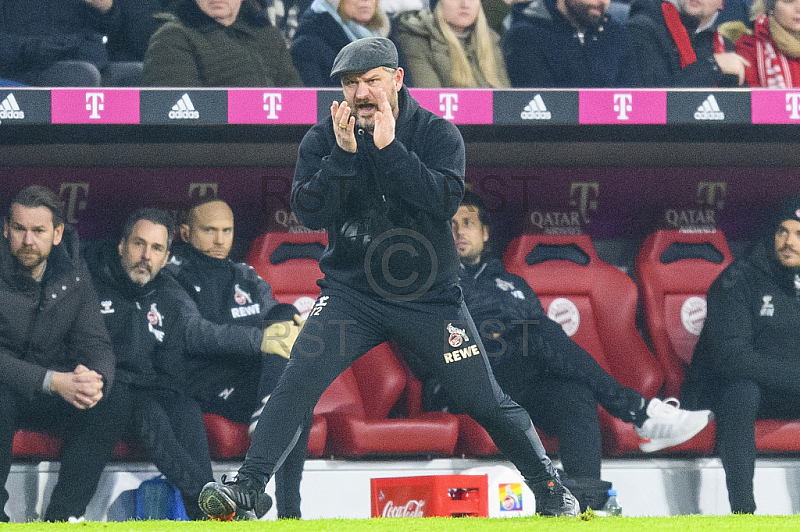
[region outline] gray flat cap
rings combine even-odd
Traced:
[[[383,37],[367,37],[351,42],[340,50],[334,61],[330,75],[332,79],[342,74],[351,73],[363,73],[378,67],[386,67],[394,69],[398,68],[398,53],[393,41]]]

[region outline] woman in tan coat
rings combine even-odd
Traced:
[[[510,86],[499,44],[499,36],[489,28],[479,0],[432,0],[430,10],[409,11],[400,15],[396,23],[397,39],[406,57],[413,87],[428,88],[452,87],[461,88],[501,88]]]

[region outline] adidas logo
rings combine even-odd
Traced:
[[[0,120],[5,119],[13,119],[17,120],[24,119],[24,112],[20,108],[13,94],[14,93],[9,93],[7,97],[0,103]]]
[[[520,116],[523,120],[551,120],[551,114],[547,109],[545,104],[540,94],[537,94],[525,107]]]
[[[188,94],[184,93],[183,95],[172,108],[168,115],[170,119],[199,119],[199,112],[195,110],[195,108]]]
[[[724,112],[721,111],[715,96],[711,93],[706,99],[698,108],[693,117],[697,120],[724,120],[725,118]]]

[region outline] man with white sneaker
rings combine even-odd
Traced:
[[[507,394],[527,410],[537,427],[558,437],[561,463],[566,474],[564,483],[578,499],[582,508],[601,509],[606,500],[610,483],[601,480],[602,443],[597,409],[598,403],[614,416],[624,421],[633,423],[643,451],[651,452],[682,443],[696,435],[707,425],[712,416],[710,410],[694,411],[680,410],[676,399],[652,399],[648,402],[639,392],[621,385],[598,364],[593,357],[569,338],[558,323],[548,318],[537,296],[521,277],[508,273],[500,260],[487,255],[486,243],[489,238],[488,214],[480,197],[468,191],[452,221],[452,232],[461,262],[460,275],[464,299],[485,344],[496,380]],[[442,409],[448,405],[447,397],[437,390],[436,383],[430,381],[425,384],[425,406],[429,409]]]

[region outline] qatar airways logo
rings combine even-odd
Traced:
[[[101,119],[99,112],[104,110],[104,93],[100,92],[87,92],[85,96],[86,102],[86,110],[91,112],[90,113],[89,119]]]
[[[455,118],[453,113],[458,110],[458,94],[454,93],[439,93],[439,109],[444,113],[443,118],[451,120]]]
[[[786,99],[786,109],[790,114],[789,118],[793,120],[800,120],[800,93],[787,93],[785,97]]]
[[[407,517],[424,517],[423,507],[426,501],[420,500],[409,500],[404,506],[395,506],[394,502],[390,500],[385,505],[382,512],[382,517],[398,518]]]
[[[263,110],[267,112],[267,119],[277,120],[280,116],[276,113],[282,109],[282,95],[279,93],[263,93]]]
[[[629,120],[628,113],[632,111],[632,94],[614,94],[614,105],[613,109],[617,114],[617,120]]]

